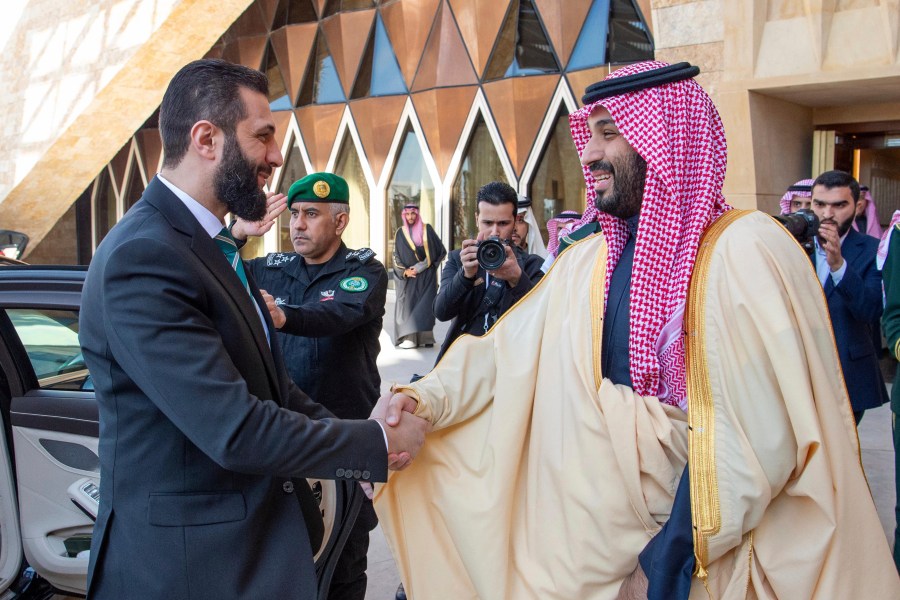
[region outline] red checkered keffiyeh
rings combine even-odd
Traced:
[[[727,151],[724,130],[720,117],[710,98],[692,78],[599,100],[571,114],[569,118],[571,131],[578,153],[582,154],[591,136],[586,120],[594,108],[601,105],[609,111],[619,131],[647,163],[647,175],[636,240],[630,304],[630,371],[635,392],[642,395],[655,395],[663,402],[687,409],[683,321],[689,281],[694,265],[701,235],[712,222],[731,207],[725,201],[722,192],[726,168]],[[587,208],[582,223],[599,220],[608,245],[606,290],[627,238],[625,222],[594,208],[594,180],[588,168],[584,167],[587,190]],[[664,67],[666,63],[650,61],[631,65],[611,73],[608,79]]]
[[[403,227],[408,233],[413,242],[417,246],[424,246],[424,228],[422,220],[420,216],[418,207],[408,205],[403,208],[402,214],[403,222]],[[416,216],[416,220],[411,228],[406,219],[407,214],[413,214]]]
[[[800,197],[811,198],[812,194],[811,192],[795,190],[793,191],[789,189],[782,197],[780,201],[781,214],[786,215],[791,213],[791,202],[793,197]],[[812,186],[814,182],[814,179],[804,179],[795,183],[790,187],[799,186]]]
[[[869,189],[860,190],[860,198],[865,199],[867,203],[865,211],[867,228],[864,233],[877,239],[881,239],[884,233],[880,225],[875,204]],[[855,230],[859,231],[859,227],[854,219],[852,226]]]

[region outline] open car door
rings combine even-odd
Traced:
[[[57,590],[81,595],[85,593],[91,534],[98,507],[100,481],[98,448],[99,420],[92,382],[78,345],[78,319],[85,269],[76,267],[0,267],[0,419],[0,532],[0,592],[16,580],[24,561]],[[303,508],[314,546],[320,600],[325,600],[334,567],[359,510],[363,495],[355,481],[308,480],[317,505]]]

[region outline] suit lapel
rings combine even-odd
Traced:
[[[855,263],[863,248],[864,244],[864,237],[851,228],[848,232],[841,246],[841,253],[848,269]],[[836,290],[834,285],[825,285],[825,292],[826,298],[830,297]],[[829,273],[828,278],[832,278]]]
[[[857,260],[864,248],[865,244],[865,239],[863,235],[851,229],[848,233],[842,246],[842,254],[846,262],[850,265],[855,264]]]
[[[220,249],[182,202],[163,184],[154,178],[148,186],[143,198],[156,207],[169,222],[173,228],[190,237],[190,248],[200,261],[218,281],[227,295],[238,307],[266,366],[267,373],[274,389],[278,389],[278,382],[271,350],[253,301],[260,303],[263,316],[268,312],[261,300],[256,285],[247,271],[251,289],[255,298],[250,297],[240,280]],[[270,324],[270,332],[274,336],[274,326]]]

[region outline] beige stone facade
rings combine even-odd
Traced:
[[[74,262],[72,241],[47,240],[58,251],[38,250],[47,234],[63,215],[71,215],[72,204],[121,147],[158,107],[167,82],[188,57],[202,56],[247,7],[251,0],[28,0],[12,3],[5,28],[4,52],[0,53],[0,71],[5,85],[0,104],[4,122],[0,134],[0,228],[26,232],[33,241],[28,249],[51,262]],[[62,225],[56,235],[69,235],[72,226]]]
[[[726,196],[737,206],[776,212],[779,199],[790,184],[830,168],[847,168],[871,186],[883,221],[900,203],[891,176],[872,178],[871,151],[852,147],[835,157],[835,148],[814,148],[815,131],[838,131],[837,142],[847,146],[873,144],[873,137],[900,131],[900,57],[897,44],[900,30],[900,4],[895,0],[849,0],[806,2],[798,0],[662,0],[652,2],[657,58],[668,61],[687,60],[702,67],[701,82],[712,95],[725,121],[729,150]],[[879,157],[882,174],[898,172],[900,150],[880,149]]]

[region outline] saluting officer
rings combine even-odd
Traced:
[[[290,212],[290,234],[295,252],[274,254],[244,262],[263,292],[276,326],[289,373],[298,386],[340,418],[363,419],[368,417],[380,392],[380,378],[376,364],[387,290],[387,272],[370,248],[348,249],[341,238],[349,223],[349,191],[345,179],[330,173],[314,173],[292,184],[287,195],[287,206]],[[329,600],[364,599],[366,586],[366,556],[368,548],[368,532],[376,526],[377,520],[370,501],[366,500],[337,565],[330,588]],[[239,221],[231,228],[235,238],[245,240],[247,235],[259,235],[270,228],[284,200],[272,197],[266,221],[254,224]]]

